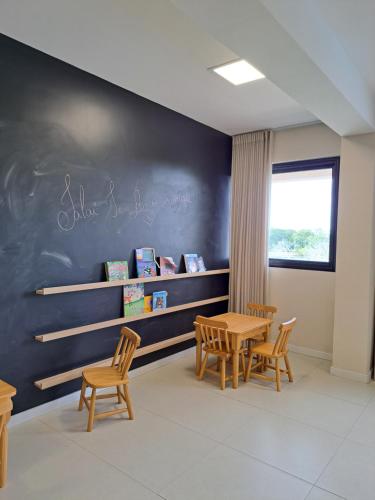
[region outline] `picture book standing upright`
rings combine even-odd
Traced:
[[[198,272],[198,267],[199,269],[198,262],[198,254],[184,254],[185,266],[187,274],[188,273],[193,273]]]
[[[135,250],[136,254],[136,261],[137,273],[138,277],[143,278],[152,277],[157,275],[157,270],[155,258],[155,250],[152,248],[141,248]]]
[[[144,284],[133,284],[131,285],[125,285],[123,288],[124,315],[125,317],[137,315],[144,313]]]
[[[161,256],[159,257],[160,271],[160,276],[167,275],[171,275],[176,273],[177,266],[172,257],[167,257]]]
[[[153,292],[153,311],[160,309],[166,309],[167,307],[167,292],[165,291],[156,291],[158,292]]]
[[[128,273],[128,265],[127,261],[106,261],[105,265],[107,280],[108,281],[121,280],[125,280],[129,278]]]

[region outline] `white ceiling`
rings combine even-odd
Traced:
[[[375,0],[249,0],[63,0],[0,0],[0,31],[7,35],[174,110],[231,135],[251,130],[287,126],[321,120],[341,135],[375,131],[375,30],[372,25],[375,14]],[[235,87],[206,69],[237,58],[244,57],[266,75],[267,79]]]
[[[0,29],[3,33],[96,75],[208,125],[231,135],[250,130],[316,121],[316,118],[266,79],[236,87],[206,69],[238,58],[236,54],[205,32],[167,0],[53,0],[1,0],[0,5]]]
[[[375,92],[375,0],[315,0],[321,15],[326,19],[350,58],[353,60],[360,71],[368,81]]]

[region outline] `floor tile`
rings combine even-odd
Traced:
[[[311,491],[309,495],[307,496],[306,500],[340,500],[344,497],[340,497],[319,488],[318,487],[314,487]]]
[[[375,449],[346,440],[333,459],[319,480],[317,485],[333,493],[341,496],[349,500],[369,500],[374,498],[375,494]]]
[[[375,396],[375,383],[371,383],[367,384],[353,381],[331,375],[327,366],[319,366],[313,371],[299,382],[299,387],[314,391],[323,394],[348,401],[360,405],[367,405],[371,399]]]
[[[357,405],[308,390],[300,389],[298,383],[294,384],[285,385],[280,392],[275,391],[274,388],[256,384],[251,381],[236,390],[227,390],[225,396],[289,417],[342,437],[347,435],[355,422],[363,411],[363,406]]]
[[[225,444],[247,453],[254,457],[310,482],[314,483],[318,478],[342,442],[342,438],[336,436],[288,418],[265,412],[254,417],[245,427],[238,430],[226,439]]]
[[[348,436],[349,439],[357,442],[363,444],[375,447],[375,399],[366,407],[364,411],[360,417],[356,422]]]
[[[294,377],[296,381],[310,374],[314,370],[318,367],[324,365],[328,363],[329,365],[332,363],[321,359],[312,357],[297,353],[289,352],[289,357]]]
[[[201,433],[216,440],[222,441],[237,428],[250,421],[253,416],[259,413],[259,409],[232,399],[224,398],[218,393],[220,389],[214,390],[211,384],[206,384],[205,380],[198,382],[191,375],[186,384],[176,374],[173,382],[161,372],[147,377],[147,384],[145,377],[135,380],[131,386],[135,408],[141,407],[166,417],[191,429]]]
[[[6,487],[0,490],[0,500],[85,500],[124,499],[124,490],[130,498],[140,500],[161,500],[158,496],[145,488],[126,475],[70,441],[43,423],[35,421],[19,425],[10,430],[9,449],[9,466],[8,481]]]
[[[123,417],[109,418],[96,422],[92,433],[85,432],[87,421],[87,412],[79,412],[72,408],[53,412],[43,417],[43,421],[54,428],[63,432],[82,447],[115,466],[154,491],[157,491],[195,463],[198,458],[204,456],[216,446],[215,442],[168,420],[142,409],[136,409],[135,420],[131,421]]]
[[[180,477],[160,493],[169,500],[262,500],[303,500],[309,492],[311,485],[271,467],[261,463],[247,456],[218,444],[218,447],[205,458],[200,461],[191,469]]]

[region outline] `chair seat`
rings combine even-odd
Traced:
[[[258,344],[251,348],[252,353],[266,356],[271,357],[271,356],[276,357],[280,357],[284,355],[286,353],[281,353],[278,355],[274,355],[273,353],[275,345],[276,344],[269,342],[265,342],[267,343]]]
[[[128,383],[128,378],[122,378],[120,373],[116,367],[99,367],[97,368],[90,368],[83,371],[83,378],[90,387],[97,388],[102,388],[120,385]]]

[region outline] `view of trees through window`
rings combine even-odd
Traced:
[[[332,169],[321,169],[319,170],[310,170],[282,173],[274,173],[272,177],[271,208],[269,243],[269,258],[276,259],[329,262],[331,207],[332,175]]]

